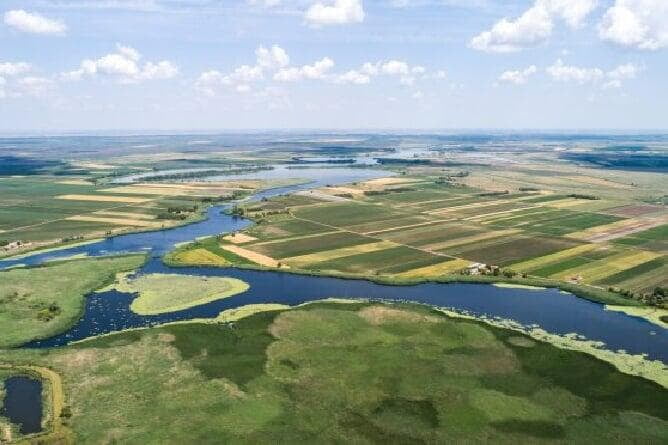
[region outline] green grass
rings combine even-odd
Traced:
[[[475,242],[472,248],[467,248],[464,252],[457,249],[450,250],[445,248],[445,253],[457,251],[457,254],[473,261],[502,266],[546,255],[577,246],[580,243],[570,240],[557,238],[537,237],[522,237],[508,241],[502,240],[479,248],[475,248]]]
[[[649,261],[607,277],[596,284],[615,285],[643,274],[653,271],[662,267],[666,264],[666,257],[662,257]]]
[[[315,270],[334,270],[352,273],[370,274],[377,273],[397,273],[446,261],[449,258],[434,255],[418,250],[403,246],[372,252],[359,254],[312,264],[308,268]]]
[[[172,274],[150,274],[131,279],[125,278],[115,285],[115,289],[121,292],[137,294],[130,307],[133,312],[142,315],[154,315],[178,311],[221,299],[230,297],[246,291],[249,287],[247,283],[237,279],[222,277],[208,277]]]
[[[145,255],[130,255],[126,256],[83,259],[50,264],[40,267],[16,269],[0,272],[0,347],[16,346],[34,339],[49,337],[66,330],[78,319],[83,309],[85,295],[109,283],[117,273],[137,269],[145,260]]]
[[[298,209],[293,212],[297,217],[317,222],[340,227],[345,227],[362,224],[369,222],[382,221],[404,217],[412,215],[392,210],[384,206],[356,203],[336,203],[332,204],[324,204]]]
[[[408,305],[333,304],[319,303],[288,311],[257,314],[228,325],[191,323],[117,334],[53,351],[9,351],[4,357],[15,362],[36,362],[56,369],[64,376],[65,392],[73,415],[68,421],[78,443],[99,443],[111,440],[127,444],[194,443],[539,443],[548,439],[568,444],[585,438],[591,443],[664,443],[668,438],[667,391],[652,382],[620,373],[613,366],[579,352],[558,349],[548,344],[533,341],[516,333],[465,320],[452,319],[427,308]]]

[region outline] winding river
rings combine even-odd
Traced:
[[[37,253],[23,258],[0,261],[0,269],[22,264],[35,265],[51,260],[81,254],[92,256],[142,251],[149,251],[150,259],[136,274],[163,273],[235,277],[248,282],[251,288],[242,294],[177,312],[153,316],[139,316],[128,309],[134,296],[114,291],[89,294],[87,298],[83,317],[68,331],[50,338],[29,343],[24,347],[39,348],[63,346],[71,342],[111,332],[194,318],[213,318],[222,311],[250,304],[269,303],[295,304],[332,297],[416,302],[468,312],[474,315],[513,320],[524,325],[537,325],[551,333],[562,334],[576,333],[588,339],[603,342],[609,350],[621,349],[634,354],[646,354],[648,358],[668,363],[668,331],[641,318],[606,310],[604,306],[555,289],[528,289],[504,288],[480,284],[446,284],[428,283],[410,286],[388,286],[367,281],[299,275],[280,272],[247,270],[231,268],[172,268],[162,263],[161,257],[174,248],[175,244],[221,233],[240,230],[249,225],[250,221],[224,213],[224,205],[209,208],[206,220],[185,226],[159,231],[124,235],[89,244],[51,252]],[[312,183],[263,191],[255,195],[255,200],[328,184],[337,184],[387,176],[387,172],[362,169],[304,169],[314,177]]]

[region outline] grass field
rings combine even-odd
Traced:
[[[129,444],[211,442],[244,443],[574,443],[585,437],[592,443],[662,443],[668,440],[668,418],[663,408],[668,402],[668,392],[653,382],[620,373],[612,366],[580,352],[559,349],[516,333],[469,321],[449,318],[439,312],[416,306],[319,303],[288,311],[261,312],[235,321],[233,325],[189,323],[113,335],[48,352],[10,351],[4,356],[16,362],[35,362],[56,369],[63,377],[67,404],[72,414],[67,421],[79,444],[114,442]]]
[[[142,315],[154,315],[183,310],[213,301],[233,296],[246,291],[249,287],[247,283],[237,279],[222,277],[207,277],[172,274],[150,274],[131,279],[126,277],[115,284],[114,288],[121,292],[137,294],[130,307],[133,312]]]
[[[146,259],[142,254],[129,256],[74,260],[58,263],[52,263],[42,267],[14,269],[0,272],[0,347],[16,346],[34,339],[52,336],[65,330],[77,320],[83,309],[85,295],[103,286],[113,280],[117,273],[133,270],[139,267]]]

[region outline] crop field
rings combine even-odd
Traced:
[[[335,249],[362,244],[374,241],[375,240],[350,233],[340,232],[321,235],[316,235],[299,238],[294,238],[287,241],[275,241],[256,244],[251,244],[250,249],[275,258],[284,258],[304,255],[314,253],[319,251]]]
[[[29,177],[0,177],[0,241],[8,243],[19,241],[24,244],[23,250],[62,243],[74,239],[90,239],[112,234],[172,226],[185,220],[192,220],[207,206],[201,201],[212,197],[216,199],[236,191],[225,183],[207,184],[204,188],[195,184],[135,184],[131,186],[99,186],[81,179],[68,179],[46,176]],[[20,252],[6,252],[0,248],[0,256]]]
[[[387,274],[400,273],[409,270],[433,265],[444,261],[447,257],[439,256],[409,247],[401,246],[348,256],[327,261],[313,263],[309,267],[315,270],[330,270],[362,274],[383,273]]]
[[[666,267],[656,262],[666,245],[666,224],[620,236],[611,245],[605,238],[595,242],[588,241],[591,233],[609,235],[610,227],[619,227],[624,231],[649,223],[635,218],[649,218],[654,225],[662,217],[655,212],[648,217],[630,215],[647,210],[632,208],[614,214],[590,211],[589,204],[602,204],[595,200],[544,191],[493,194],[431,181],[426,177],[417,177],[413,182],[383,187],[365,182],[348,185],[346,201],[336,202],[312,198],[332,190],[324,188],[308,196],[282,197],[246,206],[256,212],[279,210],[278,214],[262,216],[262,221],[245,232],[251,237],[242,243],[246,260],[312,271],[329,271],[365,276],[375,275],[430,278],[459,273],[473,262],[498,266],[538,277],[562,280],[576,279],[580,282],[604,287],[617,283],[634,292],[664,285],[658,274]],[[621,208],[617,201],[607,200],[605,206]],[[640,275],[647,278],[644,284],[637,280]],[[253,252],[262,256],[250,259]]]
[[[255,443],[481,443],[574,443],[585,437],[593,443],[663,443],[667,438],[666,391],[653,382],[621,373],[611,365],[580,352],[557,348],[514,332],[450,317],[429,308],[405,305],[315,303],[289,311],[279,306],[253,315],[252,307],[232,324],[190,323],[119,333],[67,347],[43,351],[17,350],[4,353],[6,359],[49,367],[61,374],[71,416],[66,419],[78,443],[103,443],[112,436],[118,443],[189,443],[195,435],[198,442]]]

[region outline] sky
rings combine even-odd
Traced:
[[[1,0],[0,5],[0,132],[126,130],[345,129],[615,129],[668,129],[668,0]]]

